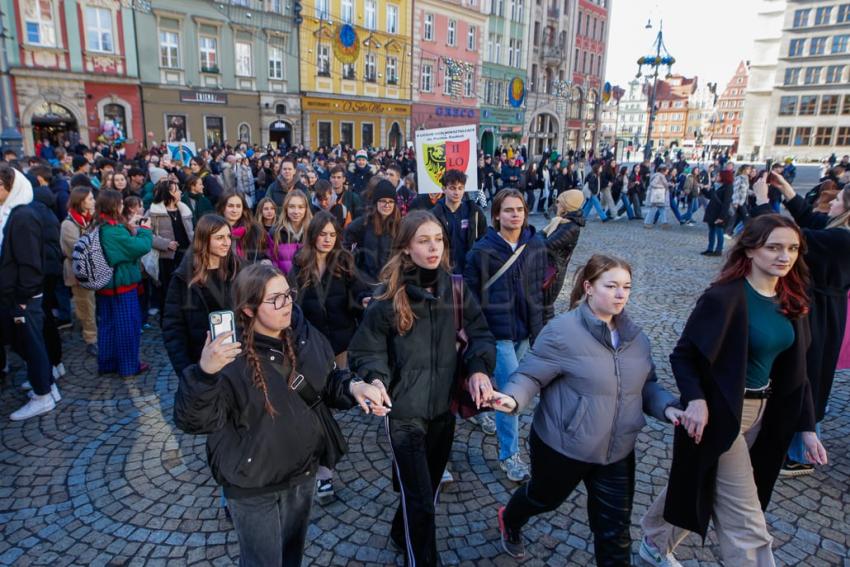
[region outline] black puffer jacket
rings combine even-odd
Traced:
[[[402,337],[397,331],[392,300],[373,300],[366,310],[364,318],[349,346],[349,359],[352,370],[369,381],[376,378],[384,383],[393,402],[392,417],[432,419],[448,412],[451,392],[456,368],[456,336],[453,317],[453,305],[450,274],[441,271],[435,295],[416,285],[409,277],[406,289],[415,318],[412,329]],[[468,288],[464,284],[464,328],[470,342],[464,356],[466,373],[482,372],[491,377],[495,364],[495,343],[481,308]],[[376,292],[379,296],[383,290],[381,285]]]
[[[14,207],[10,213],[3,228],[4,236],[0,253],[0,306],[9,307],[25,304],[32,298],[43,292],[43,242],[40,216],[31,204]]]
[[[361,277],[369,284],[377,284],[379,273],[389,259],[392,246],[392,236],[387,233],[380,235],[376,234],[371,224],[371,215],[366,215],[353,220],[345,230],[343,236],[343,246],[354,254],[356,266],[361,273]]]
[[[554,304],[563,288],[571,257],[579,239],[581,228],[585,227],[585,219],[581,210],[566,214],[565,218],[570,221],[562,223],[548,236],[541,232],[548,254],[548,265],[555,268],[557,272],[555,281],[543,292],[544,308],[544,322],[548,321],[554,317]]]
[[[350,277],[333,275],[333,267],[328,266],[319,284],[302,287],[298,285],[298,275],[301,269],[296,262],[288,278],[298,289],[298,302],[307,320],[328,338],[335,355],[345,352],[357,328],[358,320],[363,314],[362,299],[372,294],[372,288],[355,275]]]
[[[31,206],[38,214],[42,224],[43,252],[43,271],[45,276],[61,276],[63,272],[63,255],[60,242],[60,223],[55,214],[56,195],[46,186],[33,186],[33,198]]]
[[[199,361],[209,327],[208,317],[210,312],[232,309],[232,301],[230,292],[231,282],[221,282],[217,277],[210,275],[205,286],[188,284],[191,279],[193,253],[188,252],[171,279],[167,293],[163,315],[162,332],[164,344],[175,373],[179,376],[189,366]]]
[[[174,421],[180,429],[189,434],[207,434],[207,456],[213,477],[222,486],[227,497],[242,497],[282,490],[293,485],[312,480],[325,444],[324,431],[318,416],[287,383],[290,369],[280,339],[255,335],[255,347],[268,387],[269,400],[278,414],[274,419],[265,410],[263,393],[252,384],[252,374],[244,353],[216,375],[205,374],[196,364],[191,366],[181,375],[174,402]],[[294,335],[298,371],[322,397],[326,404],[341,409],[351,408],[355,401],[348,393],[351,373],[336,370],[330,345],[324,337],[305,320],[299,308],[295,307],[292,313],[292,331]]]

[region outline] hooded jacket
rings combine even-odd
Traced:
[[[60,276],[63,272],[63,255],[60,242],[60,224],[55,215],[54,210],[56,197],[48,186],[34,188],[34,198],[31,207],[36,210],[42,223],[43,239],[43,271],[45,276]]]
[[[42,292],[44,275],[44,248],[41,217],[35,208],[30,205],[33,199],[33,192],[31,184],[21,172],[14,170],[15,176],[12,188],[5,202],[0,207],[0,306],[9,307],[16,305],[24,305],[32,298]]]
[[[568,222],[563,222],[558,226],[547,236],[542,233],[547,252],[549,266],[557,270],[554,282],[544,292],[544,320],[548,322],[554,315],[554,304],[563,289],[569,263],[579,239],[581,229],[586,225],[581,209],[564,215]]]
[[[349,165],[348,181],[349,186],[353,192],[359,194],[363,192],[372,176],[376,174],[377,170],[372,165],[367,163],[366,167],[360,168],[354,163]]]

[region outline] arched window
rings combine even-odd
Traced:
[[[275,113],[279,115],[283,114],[283,115],[287,114],[287,109],[285,104],[276,104],[275,109]]]
[[[119,129],[121,133],[125,136],[127,135],[126,108],[121,104],[115,103],[111,103],[103,106],[103,117],[104,125],[107,121],[111,121],[115,128]]]
[[[251,131],[250,126],[246,123],[241,123],[238,128],[238,137],[239,141],[244,143],[249,144],[251,139]]]

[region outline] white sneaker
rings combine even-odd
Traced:
[[[32,387],[31,383],[27,380],[28,381],[24,381],[21,385],[20,388],[25,391],[31,391]]]
[[[639,549],[639,556],[646,562],[655,567],[682,567],[682,565],[675,557],[672,552],[662,556],[658,549],[649,543],[646,537],[642,537]]]
[[[452,474],[449,470],[448,468],[445,468],[440,481],[441,484],[450,483],[454,482],[454,478]]]
[[[154,307],[153,308],[149,308],[148,313],[149,316],[154,316],[158,315],[159,311],[159,309]]]
[[[18,410],[10,415],[11,421],[21,421],[50,412],[55,408],[55,403],[50,393],[42,396],[35,396],[22,407]]]
[[[500,468],[506,472],[508,479],[514,482],[521,482],[526,478],[530,476],[530,473],[528,465],[522,461],[518,452],[507,459],[500,461]]]
[[[54,402],[56,403],[60,402],[62,398],[58,388],[55,383],[51,385],[51,390],[50,394]],[[28,393],[28,398],[32,399],[36,397],[35,391],[30,390]]]
[[[53,366],[52,371],[54,380],[64,377],[66,375],[66,371],[63,363],[60,362],[57,366]]]

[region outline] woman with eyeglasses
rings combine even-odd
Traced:
[[[328,444],[338,428],[325,403],[344,410],[358,403],[365,413],[386,416],[388,399],[383,390],[335,368],[332,348],[326,338],[308,323],[294,302],[295,294],[278,268],[263,263],[246,267],[235,279],[233,294],[239,341],[229,331],[206,341],[198,364],[191,365],[180,377],[174,405],[175,424],[187,434],[207,434],[207,453],[212,475],[223,488],[239,540],[240,566],[300,566],[316,487],[314,478],[319,464],[328,465]]]
[[[372,206],[368,213],[352,221],[344,232],[343,246],[354,254],[356,266],[364,280],[370,283],[376,283],[383,268],[389,259],[393,239],[397,232],[401,217],[396,200],[396,189],[389,180],[381,179],[370,194]]]
[[[163,179],[158,182],[154,189],[154,198],[148,213],[153,233],[153,248],[159,251],[159,277],[160,293],[158,293],[160,314],[163,312],[167,290],[173,273],[180,264],[186,251],[190,247],[194,234],[192,210],[181,201],[182,194],[177,180]]]

